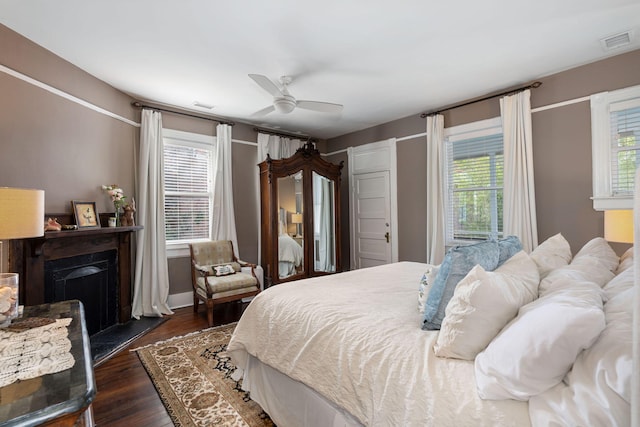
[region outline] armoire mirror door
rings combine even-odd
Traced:
[[[333,180],[321,175],[315,171],[312,172],[313,188],[313,229],[314,233],[313,256],[313,267],[314,271],[319,272],[332,273],[336,272],[336,232],[335,225],[336,221],[335,202],[335,184]]]
[[[303,189],[304,185],[303,169],[291,175],[277,178],[277,198],[279,210],[277,250],[278,256],[277,271],[279,279],[290,279],[297,275],[303,275],[305,268],[304,245],[304,225],[302,221],[304,205]]]

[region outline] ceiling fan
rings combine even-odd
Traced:
[[[287,87],[292,81],[291,76],[282,76],[279,80],[281,87],[279,87],[264,75],[256,74],[249,74],[249,77],[255,81],[260,86],[274,97],[273,104],[252,114],[253,117],[260,117],[275,111],[283,114],[287,114],[291,112],[296,108],[300,108],[314,111],[332,113],[338,113],[342,111],[343,106],[339,104],[325,102],[304,100],[296,100],[289,92]]]

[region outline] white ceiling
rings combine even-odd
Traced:
[[[73,0],[1,0],[0,22],[100,79],[138,99],[152,101],[258,125],[323,138],[330,138],[532,81],[537,78],[640,47],[640,0],[442,0],[319,0],[315,1],[289,0],[123,0],[101,1]],[[297,98],[344,104],[342,114],[330,114],[297,109],[289,114],[272,113],[261,119],[251,119],[251,114],[271,104],[273,98],[248,77],[248,73],[263,74],[276,81],[282,74],[294,77],[289,91]],[[632,45],[606,52],[600,39],[633,29]],[[215,106],[210,110],[192,106],[195,101]]]

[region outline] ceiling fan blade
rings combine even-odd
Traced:
[[[256,82],[260,86],[274,97],[279,97],[284,96],[282,92],[270,79],[263,75],[255,74],[249,74],[248,76]]]
[[[343,105],[339,104],[324,102],[313,101],[303,100],[297,100],[297,107],[309,110],[321,112],[334,113],[340,113],[343,109]]]
[[[275,109],[276,108],[272,105],[269,106],[264,108],[251,114],[251,117],[262,117],[274,111]]]

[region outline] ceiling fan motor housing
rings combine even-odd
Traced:
[[[276,111],[280,113],[286,114],[292,112],[296,106],[295,98],[291,96],[285,95],[285,96],[274,99],[274,106]]]

